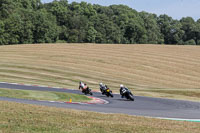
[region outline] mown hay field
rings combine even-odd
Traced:
[[[32,84],[64,87],[66,88],[77,89],[79,81],[84,81],[93,89],[98,90],[98,84],[101,82],[106,83],[113,91],[118,93],[120,84],[123,84],[130,88],[137,95],[141,95],[158,97],[162,97],[182,99],[199,100],[200,94],[200,47],[196,46],[147,45],[125,45],[91,44],[38,44],[30,45],[20,45],[0,46],[0,81]]]

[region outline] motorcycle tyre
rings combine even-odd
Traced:
[[[114,97],[112,93],[110,93],[110,96],[113,98]]]
[[[129,99],[132,101],[134,101],[134,99],[132,95],[130,93],[129,95]]]

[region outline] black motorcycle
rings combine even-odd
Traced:
[[[111,96],[109,97],[113,97],[112,91],[108,88],[103,88],[105,89],[101,88],[100,87],[100,92],[101,90],[102,94],[107,96],[107,97]]]
[[[124,97],[125,95],[125,98],[129,100],[134,101],[134,97],[130,90],[126,89],[123,89],[122,91]]]
[[[90,88],[88,86],[86,89],[82,89],[82,94],[83,92],[86,96],[88,94],[93,95],[93,93],[92,93]]]

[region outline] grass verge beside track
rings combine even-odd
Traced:
[[[5,97],[16,98],[25,99],[38,100],[55,101],[60,101],[64,102],[65,101],[69,101],[71,98],[73,102],[85,102],[91,100],[91,99],[83,95],[74,94],[68,93],[54,92],[50,92],[44,91],[46,92],[40,91],[24,90],[18,90],[8,89],[4,89],[0,88],[0,96]]]
[[[5,133],[12,132],[19,133],[23,132],[32,133],[36,132],[49,133],[49,132],[54,133],[94,133],[145,133],[172,133],[170,132],[177,133],[199,133],[200,129],[199,123],[176,121],[164,120],[148,118],[131,116],[118,114],[106,114],[96,113],[84,111],[80,111],[69,109],[63,109],[57,108],[23,104],[10,102],[0,101],[0,110],[1,108],[0,117],[0,132],[7,132]]]

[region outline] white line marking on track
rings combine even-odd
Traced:
[[[200,122],[200,119],[188,119],[174,118],[167,118],[163,117],[165,118],[161,117],[155,117],[159,119],[172,120],[183,121],[187,121]]]

